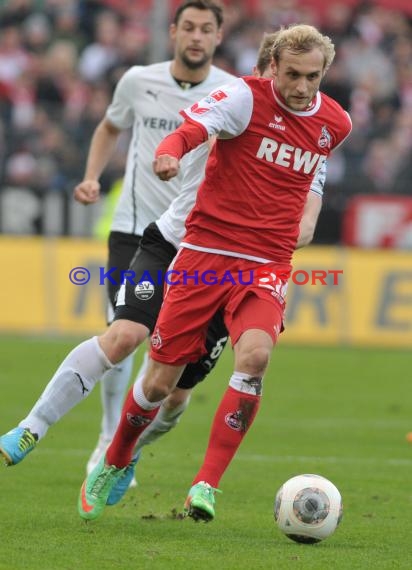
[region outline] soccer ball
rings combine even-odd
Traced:
[[[320,475],[308,474],[302,474],[294,477],[285,482],[276,494],[274,509],[275,520],[283,533],[290,539],[300,543],[312,544],[319,542],[333,534],[341,520],[343,512],[342,499],[339,491],[333,483]]]

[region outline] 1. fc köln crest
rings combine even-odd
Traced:
[[[326,126],[322,126],[321,130],[321,134],[318,140],[318,144],[320,148],[330,148],[331,146],[331,136]]]

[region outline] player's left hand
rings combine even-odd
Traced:
[[[161,155],[154,160],[153,165],[153,170],[156,175],[162,180],[167,181],[174,177],[178,174],[179,170],[179,160],[172,156],[164,154],[166,155]]]

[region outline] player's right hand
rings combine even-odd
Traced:
[[[156,175],[162,180],[167,181],[174,177],[178,174],[179,170],[179,160],[175,157],[166,154],[158,156],[153,163],[153,170]]]
[[[84,180],[74,188],[74,199],[85,205],[94,203],[98,201],[100,197],[100,183],[95,180]]]

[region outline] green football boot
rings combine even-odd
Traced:
[[[86,478],[81,488],[78,501],[78,511],[81,517],[86,520],[93,520],[99,517],[102,513],[106,505],[107,500],[112,490],[116,485],[127,468],[119,468],[115,466],[109,466],[105,465],[105,457],[103,457],[98,464]]]
[[[204,522],[208,522],[214,519],[215,515],[215,511],[214,507],[215,503],[215,493],[221,491],[210,486],[207,482],[201,481],[191,487],[184,505],[184,513],[196,521],[203,520]]]

